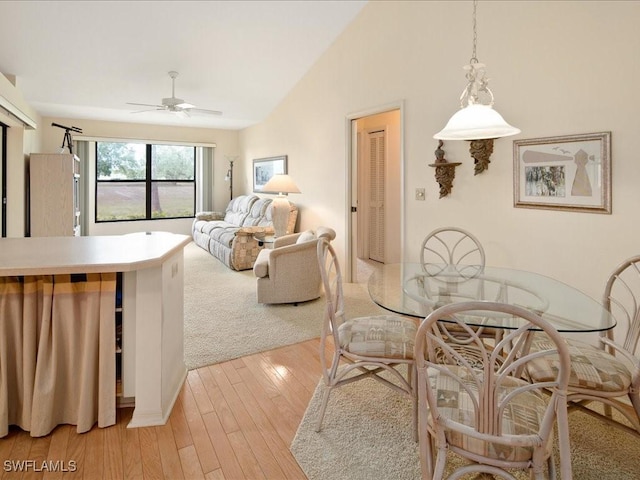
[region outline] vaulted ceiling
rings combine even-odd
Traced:
[[[238,129],[260,122],[271,112],[362,9],[367,1],[111,1],[0,1],[0,72],[15,76],[17,85],[28,103],[43,116],[199,127]],[[187,119],[165,111],[134,112],[146,109],[126,103],[160,104],[163,98],[172,97],[172,83],[168,71],[177,71],[179,75],[175,81],[175,96],[199,108],[223,111],[222,115],[205,115],[192,112]]]

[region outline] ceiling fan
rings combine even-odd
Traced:
[[[153,107],[153,108],[131,112],[134,113],[139,113],[151,111],[167,111],[175,114],[179,116],[188,117],[190,112],[203,113],[203,114],[220,115],[223,113],[219,111],[198,108],[194,105],[187,103],[182,99],[175,97],[175,80],[178,75],[178,72],[174,71],[167,72],[172,80],[172,93],[171,97],[162,99],[161,105],[153,104],[148,104],[127,102],[128,105],[131,105],[147,107]]]

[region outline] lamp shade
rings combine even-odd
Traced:
[[[276,174],[265,184],[262,190],[264,193],[271,192],[277,192],[281,194],[296,193],[301,193],[301,192],[293,180],[289,175],[285,174]]]
[[[498,112],[489,105],[477,104],[470,104],[456,112],[447,123],[443,130],[435,134],[433,138],[443,140],[475,140],[499,138],[519,134],[521,130],[508,124]]]

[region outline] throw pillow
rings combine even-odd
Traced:
[[[316,240],[316,235],[314,231],[312,230],[308,230],[301,233],[296,242],[296,244],[298,244],[314,240]]]

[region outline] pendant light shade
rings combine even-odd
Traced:
[[[451,118],[443,129],[434,135],[434,139],[445,140],[486,140],[504,137],[520,133],[520,129],[508,124],[498,112],[493,109],[494,97],[488,86],[488,80],[485,76],[485,65],[478,62],[476,55],[476,43],[477,39],[476,26],[476,16],[477,0],[473,1],[473,49],[470,64],[464,67],[468,83],[460,98],[460,109]]]
[[[434,135],[434,139],[447,140],[468,140],[491,139],[514,135],[520,133],[520,129],[514,127],[507,123],[500,114],[489,105],[475,104],[470,104],[456,112],[447,123],[443,130]]]

